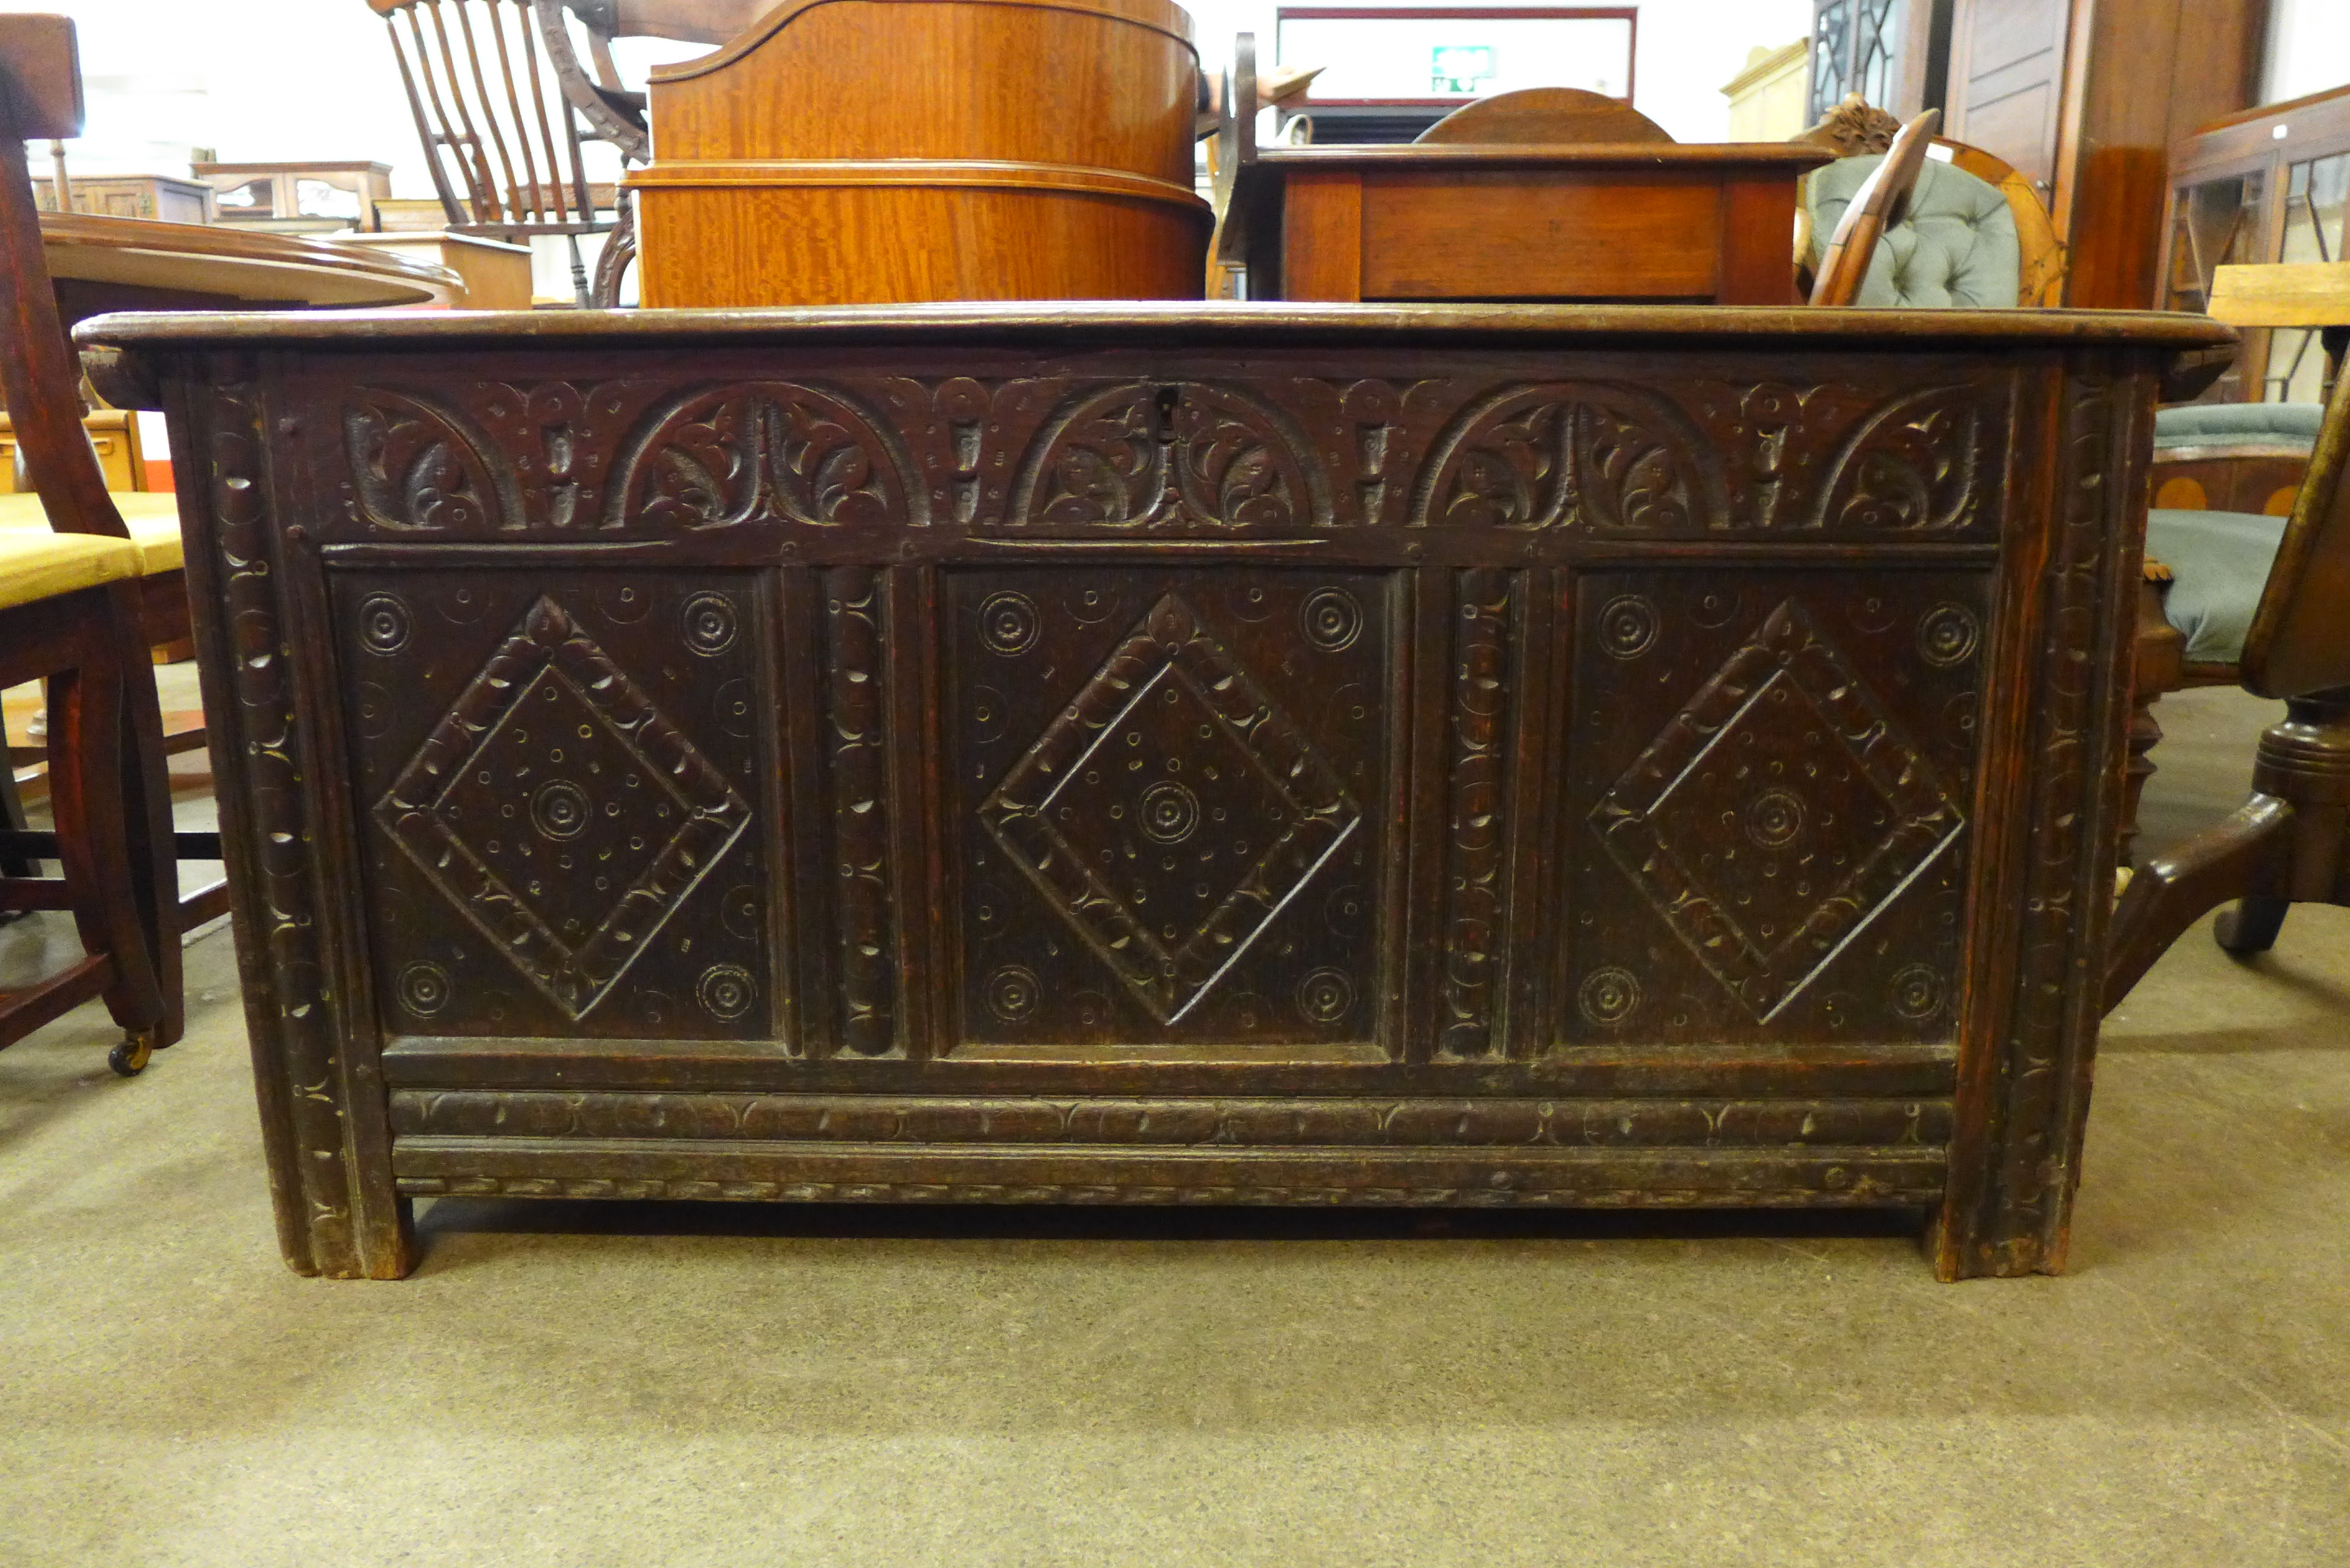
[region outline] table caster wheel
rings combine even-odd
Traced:
[[[136,1076],[148,1066],[154,1048],[154,1031],[130,1033],[109,1053],[109,1065],[118,1075],[126,1078]]]

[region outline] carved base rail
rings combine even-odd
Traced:
[[[287,1259],[306,1272],[399,1274],[413,1198],[472,1193],[846,1200],[1544,1205],[1877,1205],[1924,1210],[1943,1277],[2060,1267],[2081,1142],[2128,712],[2126,682],[2149,409],[2165,354],[2216,335],[2181,318],[2024,314],[1435,308],[1314,312],[642,315],[560,324],[148,317],[88,329],[128,350],[115,389],[162,401],[211,482],[183,492],[254,1045]]]

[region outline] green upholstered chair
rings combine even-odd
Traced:
[[[2054,306],[2062,301],[2066,257],[2049,213],[2033,182],[2004,160],[1967,143],[1936,136],[1902,218],[1883,235],[1854,303],[1864,306]],[[1800,273],[1815,273],[1846,208],[1890,150],[1902,127],[1896,118],[1852,95],[1795,140],[1830,148],[1839,160],[1806,177],[1797,216],[1796,255]]]
[[[2158,412],[2147,555],[2159,568],[2165,618],[2182,635],[2189,684],[2234,682],[2244,640],[2323,418],[2324,407],[2315,403],[2182,404]]]
[[[1936,308],[1940,307],[2012,308],[2019,303],[2021,249],[2015,219],[2002,192],[1990,182],[1931,156],[1919,171],[1905,215],[1885,230],[1854,304],[1865,307]],[[1885,160],[1882,154],[1841,159],[1811,173],[1804,191],[1814,252],[1807,259],[1814,268],[1855,194]]]
[[[2220,947],[2241,956],[2268,949],[2293,902],[2350,904],[2350,857],[2344,854],[2345,817],[2350,815],[2350,639],[2342,629],[2350,623],[2350,376],[2338,380],[2291,513],[2281,530],[2237,654],[2241,684],[2253,694],[2286,701],[2287,717],[2263,733],[2254,763],[2251,794],[2234,815],[2149,863],[2130,880],[2114,916],[2106,977],[2106,1005],[2117,1002],[2178,934],[2208,910],[2233,901],[2213,928]],[[2264,518],[2224,513],[2246,534]],[[2177,563],[2178,587],[2189,581],[2190,563]],[[2237,418],[2305,421],[2305,415],[2262,416],[2247,413]],[[2194,527],[2157,514],[2165,528]],[[2229,635],[2214,622],[2211,638]],[[2241,546],[2256,555],[2256,540]]]
[[[2157,415],[2147,539],[2147,577],[2138,606],[2130,771],[2123,826],[2124,863],[2129,865],[2143,785],[2157,769],[2150,753],[2163,734],[2154,707],[2164,695],[2185,688],[2238,683],[2242,652],[2325,410],[2317,403],[2178,404]]]

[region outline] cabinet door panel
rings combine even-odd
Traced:
[[[1976,769],[1976,711],[1990,625],[1989,578],[1961,570],[1721,574],[1688,569],[1584,574],[1571,594],[1573,691],[1561,835],[1567,872],[1561,981],[1554,1037],[1563,1044],[1950,1040]]]
[[[755,573],[463,571],[339,573],[332,584],[344,724],[353,753],[378,1015],[387,1033],[616,1038],[761,1038],[777,1032],[778,1006],[768,848],[775,767],[761,667],[774,642]]]
[[[1962,0],[1954,15],[1949,92],[1949,134],[2002,157],[2047,190],[2054,178],[2057,133],[2070,7],[2064,0]]]
[[[941,605],[951,763],[950,860],[961,881],[956,905],[960,1041],[970,1046],[1367,1046],[1387,1033],[1382,932],[1388,927],[1395,737],[1403,730],[1397,668],[1402,583],[1382,573],[1297,570],[1070,568],[948,573]]]

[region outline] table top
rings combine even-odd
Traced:
[[[2201,315],[2147,311],[1895,309],[1616,305],[1398,305],[1055,301],[750,309],[497,312],[147,312],[96,317],[75,331],[83,346],[138,348],[250,344],[329,348],[609,344],[983,340],[1046,348],[1142,340],[1224,344],[1396,341],[1441,345],[1526,348],[1680,342],[1789,340],[1850,346],[2054,345],[2093,342],[2189,349],[2232,343],[2231,329]]]
[[[302,236],[222,227],[83,214],[42,213],[41,225],[48,270],[58,282],[112,286],[217,297],[224,304],[327,306],[379,306],[450,303],[463,296],[463,281],[445,268],[382,252]]]
[[[2350,326],[2350,263],[2229,264],[2216,268],[2208,307],[2212,318],[2237,326],[2264,327]]]

